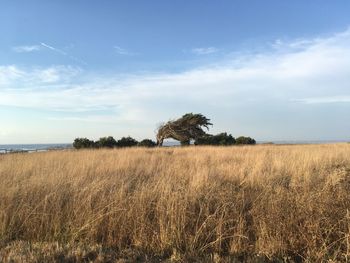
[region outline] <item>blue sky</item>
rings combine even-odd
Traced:
[[[226,131],[236,136],[248,135],[260,140],[347,140],[350,136],[350,1],[129,1],[0,1],[0,144],[11,143],[46,143],[70,142],[76,137],[87,137],[95,139],[108,135],[118,137],[129,135],[138,139],[154,137],[154,132],[159,123],[178,117],[187,112],[200,112],[210,118],[214,124],[211,133]]]

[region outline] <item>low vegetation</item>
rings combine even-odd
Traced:
[[[73,147],[76,149],[102,148],[115,148],[132,147],[136,146],[143,147],[155,147],[156,143],[150,139],[145,139],[139,142],[135,139],[129,136],[127,137],[123,137],[117,141],[111,136],[107,136],[109,137],[103,137],[96,141],[91,140],[87,138],[76,138],[73,143]]]
[[[168,261],[227,262],[241,261],[268,262],[345,262],[350,260],[350,144],[328,145],[281,146],[267,145],[232,147],[203,146],[176,148],[126,148],[0,155],[0,262],[103,262]]]
[[[171,120],[159,126],[156,137],[157,139],[157,143],[149,139],[145,139],[140,142],[130,136],[124,137],[117,141],[111,136],[101,138],[97,141],[94,141],[87,138],[76,138],[73,143],[73,147],[76,149],[99,148],[111,148],[132,147],[136,146],[145,147],[149,147],[162,146],[165,139],[173,139],[179,141],[181,146],[189,146],[192,140],[195,146],[196,145],[230,146],[235,144],[242,145],[247,145],[256,144],[255,140],[249,137],[241,136],[236,139],[230,134],[225,132],[214,135],[209,134],[204,131],[203,128],[209,130],[209,126],[213,125],[208,118],[201,114],[188,113],[175,120]]]
[[[241,136],[235,139],[231,134],[223,133],[219,133],[221,134],[213,135],[208,134],[205,136],[200,137],[193,143],[196,145],[211,145],[222,146],[241,145],[252,145],[257,144],[255,140],[249,137]]]
[[[235,143],[239,145],[252,145],[256,144],[256,143],[255,139],[249,137],[241,136],[237,138],[236,139]]]

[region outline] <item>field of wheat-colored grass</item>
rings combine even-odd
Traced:
[[[71,261],[116,262],[164,260],[181,261],[249,261],[260,262],[274,260],[317,262],[350,262],[350,144],[286,146],[262,145],[238,147],[208,147],[158,148],[154,149],[138,148],[107,150],[58,151],[41,153],[0,155],[0,262],[28,262]]]

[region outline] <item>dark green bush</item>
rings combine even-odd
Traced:
[[[180,145],[183,146],[189,146],[190,144],[190,140],[182,140],[184,141],[180,141]]]
[[[86,138],[76,138],[73,143],[73,147],[76,149],[91,148],[93,148],[95,145],[94,141],[90,140]]]
[[[253,138],[249,137],[241,136],[237,138],[236,139],[236,144],[241,145],[252,145],[256,144],[256,142]]]
[[[145,139],[141,141],[138,143],[138,146],[143,147],[154,147],[156,146],[156,142],[152,141],[154,140],[149,139]]]
[[[231,145],[235,144],[236,141],[234,137],[230,134],[228,134],[225,132],[226,133],[222,133],[215,135],[206,135],[197,139],[195,142],[195,145],[223,145],[221,146]]]
[[[95,143],[96,147],[101,148],[113,148],[117,146],[117,141],[111,136],[107,136],[109,137],[102,137],[97,141]]]
[[[129,147],[136,146],[138,145],[138,141],[133,138],[129,136],[127,137],[123,137],[119,140],[117,142],[117,147]]]

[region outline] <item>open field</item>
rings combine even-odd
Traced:
[[[198,147],[147,149],[141,148],[108,150],[74,151],[0,155],[0,262],[65,262],[87,261],[102,262],[154,261],[158,260],[179,261],[246,261],[263,262],[269,260],[319,262],[329,260],[333,262],[350,262],[350,143],[327,145],[282,146],[266,145],[238,147]]]

